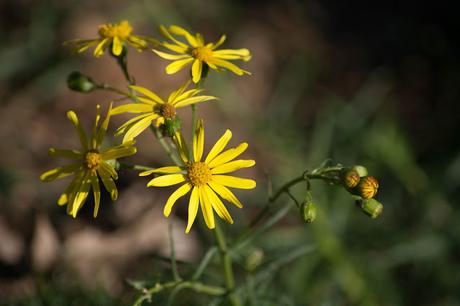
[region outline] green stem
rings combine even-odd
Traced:
[[[142,289],[143,293],[135,302],[132,306],[140,306],[145,301],[151,301],[152,297],[156,294],[168,289],[172,289],[179,286],[185,289],[190,289],[198,293],[201,293],[213,296],[220,296],[225,295],[226,291],[223,287],[213,286],[207,285],[200,282],[188,281],[173,281],[162,284],[158,283],[154,286],[148,289],[146,288]]]
[[[214,245],[213,247],[209,248],[205,255],[203,257],[198,267],[192,277],[192,280],[196,280],[200,278],[205,269],[212,259],[217,251],[217,249]]]
[[[226,287],[227,290],[230,294],[229,298],[232,305],[234,306],[238,306],[242,305],[238,297],[232,293],[235,287],[235,283],[232,264],[232,260],[230,256],[228,251],[227,246],[224,235],[218,223],[216,221],[216,226],[213,232],[215,236],[217,243],[223,267],[225,279]]]
[[[250,223],[248,227],[251,228],[258,224],[269,211],[271,204],[277,200],[283,193],[287,193],[292,199],[294,197],[290,193],[289,188],[301,182],[306,181],[308,184],[310,179],[321,179],[327,181],[331,181],[331,177],[328,176],[327,173],[339,171],[344,167],[340,166],[333,166],[335,167],[330,167],[314,169],[312,172],[305,171],[302,175],[295,178],[289,181],[282,186],[271,196],[270,196],[268,201],[263,208],[259,213]],[[294,200],[298,206],[300,206],[298,202]]]
[[[154,169],[154,168],[146,166],[140,165],[133,165],[122,162],[118,162],[119,164],[120,169],[126,169],[142,171],[146,171]]]
[[[125,78],[128,82],[130,85],[134,85],[134,80],[130,75],[127,66],[127,62],[126,49],[125,49],[120,56],[116,56],[117,62],[121,69]]]
[[[182,279],[181,278],[178,271],[176,259],[176,255],[174,242],[173,235],[172,223],[170,221],[168,229],[170,246],[171,250],[171,258],[170,256],[172,270],[173,278],[175,281],[179,281]]]
[[[162,135],[160,129],[155,126],[151,123],[150,127],[160,144],[163,148],[167,154],[176,165],[181,166],[184,164],[181,161],[178,157],[178,156],[173,153],[169,145],[166,141],[164,136]]]

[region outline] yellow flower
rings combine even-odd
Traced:
[[[127,104],[116,107],[111,111],[111,115],[126,113],[138,113],[139,115],[131,119],[117,129],[115,135],[119,135],[124,134],[123,143],[132,140],[145,130],[151,124],[153,120],[162,122],[166,119],[175,119],[176,115],[176,109],[217,98],[213,96],[197,95],[204,90],[198,89],[186,90],[191,82],[187,82],[182,86],[170,94],[166,101],[161,98],[156,94],[146,88],[139,86],[130,86],[130,88],[143,95],[137,97],[140,103],[135,103]]]
[[[163,52],[157,50],[153,50],[156,54],[165,59],[174,61],[166,67],[166,74],[173,74],[182,69],[188,64],[192,64],[191,71],[193,83],[198,83],[201,78],[202,72],[204,68],[204,64],[217,71],[221,68],[229,70],[238,75],[249,74],[249,72],[242,69],[233,64],[228,60],[238,60],[249,61],[251,57],[249,49],[227,49],[215,50],[224,43],[226,36],[222,35],[218,42],[214,43],[205,43],[203,37],[199,32],[193,35],[179,26],[174,25],[167,28],[160,25],[160,32],[172,42],[162,42],[160,45],[178,54],[171,54]],[[172,34],[184,37],[188,44],[175,38]]]
[[[234,222],[218,195],[239,208],[243,206],[234,194],[227,187],[246,189],[252,189],[256,187],[256,182],[251,179],[246,179],[224,174],[243,168],[255,166],[255,160],[234,160],[247,149],[248,143],[242,143],[236,147],[223,151],[232,136],[231,130],[227,130],[212,148],[206,158],[202,161],[204,146],[204,132],[202,120],[200,121],[193,137],[193,149],[191,155],[181,134],[177,131],[175,139],[184,166],[169,166],[143,172],[139,176],[146,176],[152,174],[163,174],[149,181],[147,186],[161,187],[174,185],[185,182],[182,186],[177,189],[168,199],[164,208],[164,215],[168,217],[176,201],[191,191],[188,209],[188,223],[186,229],[186,233],[190,232],[200,206],[207,227],[211,229],[215,228],[214,210],[220,218],[231,224]]]
[[[133,28],[131,26],[128,21],[124,20],[119,23],[113,24],[106,24],[100,25],[98,30],[99,38],[95,39],[78,39],[65,42],[65,44],[70,44],[75,46],[76,52],[80,53],[95,45],[96,47],[93,53],[94,57],[99,57],[103,55],[106,49],[110,47],[113,55],[118,56],[122,53],[123,47],[127,42],[139,51],[141,51],[147,48],[149,43],[158,44],[154,39],[142,36],[132,35]]]
[[[110,116],[110,107],[106,117],[99,127],[100,116],[99,111],[100,107],[98,104],[95,124],[89,139],[81,126],[78,118],[75,112],[71,111],[67,112],[67,116],[74,126],[80,139],[82,150],[67,150],[51,148],[48,153],[52,156],[67,158],[73,160],[73,163],[47,171],[40,176],[40,179],[45,182],[53,181],[74,174],[74,178],[63,193],[58,200],[58,205],[63,205],[67,204],[67,213],[75,217],[87,198],[92,187],[95,202],[94,213],[94,218],[98,214],[101,192],[100,194],[99,178],[100,178],[106,190],[110,193],[112,200],[116,200],[118,196],[118,192],[114,181],[118,177],[117,173],[113,167],[108,161],[135,154],[137,149],[133,146],[133,142],[127,143],[104,150],[100,150],[100,146],[108,127]]]

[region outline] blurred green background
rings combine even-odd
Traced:
[[[91,124],[97,102],[105,106],[117,96],[102,92],[86,95],[69,91],[64,82],[70,71],[79,70],[99,81],[125,87],[123,76],[110,56],[95,59],[88,53],[74,57],[61,43],[72,38],[96,38],[98,24],[129,19],[137,34],[158,37],[157,25],[174,23],[204,34],[207,40],[216,41],[222,32],[228,34],[227,48],[250,48],[254,58],[243,66],[254,74],[250,76],[211,73],[206,90],[221,98],[221,102],[200,106],[199,113],[206,118],[208,146],[229,127],[234,133],[234,143],[249,141],[250,147],[245,155],[257,160],[257,169],[246,173],[259,181],[257,191],[237,193],[246,205],[243,210],[231,210],[236,225],[224,228],[233,238],[267,200],[267,175],[275,187],[330,158],[347,165],[362,164],[381,182],[378,198],[385,206],[382,216],[374,221],[360,212],[344,190],[314,182],[313,195],[321,213],[314,224],[303,224],[295,209],[268,232],[258,237],[253,246],[244,248],[237,260],[237,284],[250,284],[245,305],[403,305],[460,306],[460,215],[458,207],[460,178],[459,127],[460,74],[458,24],[455,10],[439,1],[433,3],[377,1],[205,1],[168,0],[148,1],[57,1],[9,0],[0,2],[0,237],[0,305],[131,305],[137,293],[126,280],[147,280],[147,285],[168,278],[169,264],[160,258],[168,253],[167,221],[161,216],[162,206],[170,190],[153,190],[144,188],[146,182],[130,172],[122,172],[118,184],[122,197],[113,204],[105,196],[99,219],[92,219],[90,201],[75,220],[54,203],[66,182],[43,184],[37,178],[44,171],[60,164],[46,155],[50,146],[71,148],[77,145],[77,139],[64,114],[69,108],[77,111],[86,127]],[[169,77],[163,72],[167,62],[149,53],[129,52],[129,66],[138,84],[165,95],[188,77],[185,72]],[[212,239],[201,223],[197,223],[189,236],[183,235],[186,205],[176,205],[173,225],[181,272],[187,274],[200,259]],[[243,278],[244,261],[251,254],[263,255],[262,268],[285,258],[298,246],[312,247],[312,251],[261,277],[257,272]],[[137,162],[155,166],[168,162],[148,133],[139,138]],[[208,305],[213,300],[184,290],[177,296],[175,305]],[[217,266],[204,275],[209,282],[218,283],[220,270]],[[284,197],[274,206],[273,211],[291,203]],[[159,296],[152,304],[164,305],[166,296]],[[122,118],[113,121],[112,128],[123,122]],[[188,110],[182,113],[187,127]]]

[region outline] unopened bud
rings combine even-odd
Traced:
[[[356,165],[352,167],[352,170],[356,171],[359,175],[361,177],[367,176],[368,175],[368,171],[367,168],[361,165]]]
[[[375,199],[371,198],[372,199],[360,199],[356,201],[356,204],[361,208],[363,212],[372,218],[376,218],[379,217],[383,210],[383,205]]]
[[[91,78],[77,71],[73,71],[68,77],[67,80],[67,84],[70,89],[79,92],[87,93],[93,91],[97,87],[96,85]]]
[[[362,177],[358,185],[353,189],[353,193],[358,195],[365,199],[369,199],[374,197],[377,193],[378,192],[379,184],[377,180],[372,176],[364,176],[366,177]]]
[[[262,250],[260,249],[253,249],[249,254],[247,258],[246,259],[245,266],[248,271],[255,271],[260,264],[261,264],[264,257],[264,254]]]
[[[360,177],[357,171],[350,169],[345,168],[345,169],[342,170],[341,175],[341,182],[344,187],[348,189],[351,189],[355,187],[359,184],[360,180]]]
[[[316,219],[317,213],[316,205],[311,202],[303,202],[301,205],[300,209],[300,213],[302,218],[305,222],[310,223],[314,221]]]

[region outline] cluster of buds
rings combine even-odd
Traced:
[[[361,166],[355,166],[351,168],[343,168],[340,174],[340,182],[346,190],[357,197],[356,201],[356,205],[361,208],[362,211],[373,218],[377,218],[382,213],[383,207],[381,203],[374,199],[378,191],[379,185],[378,180],[374,177],[367,174],[367,169]]]
[[[351,194],[355,200],[357,206],[366,214],[372,218],[376,218],[383,212],[383,205],[374,198],[378,192],[379,184],[378,180],[374,177],[369,175],[367,169],[362,166],[345,167],[340,164],[334,165],[329,165],[327,160],[318,168],[312,171],[307,171],[303,174],[303,178],[307,183],[306,194],[304,200],[298,205],[301,218],[307,223],[315,221],[317,214],[317,208],[313,201],[310,186],[310,180],[315,179],[319,179],[327,182],[331,184],[341,186]]]

